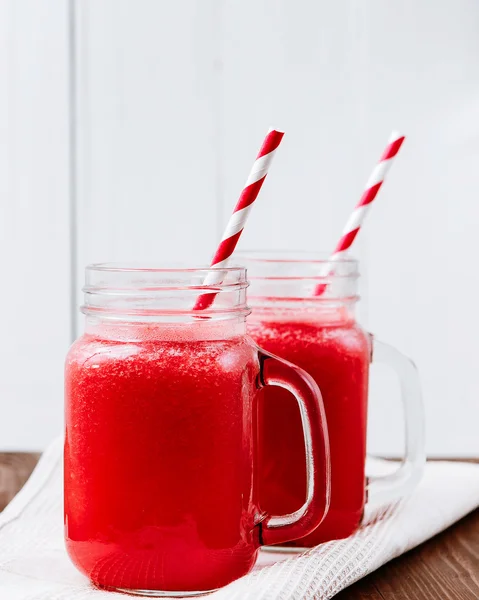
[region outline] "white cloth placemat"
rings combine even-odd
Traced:
[[[413,495],[391,509],[385,518],[364,527],[348,540],[330,542],[302,554],[291,555],[280,553],[261,552],[258,562],[252,573],[207,597],[217,600],[321,600],[331,598],[341,590],[387,562],[443,530],[479,505],[479,465],[460,463],[439,462],[427,464],[423,480]],[[62,441],[57,439],[46,451],[27,484],[0,516],[0,600],[124,600],[126,595],[96,590],[70,563],[63,546],[62,487]]]

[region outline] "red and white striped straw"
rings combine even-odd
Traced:
[[[381,157],[370,176],[365,189],[358,203],[350,216],[342,233],[342,235],[334,251],[329,260],[334,261],[340,260],[344,254],[350,249],[371,207],[372,203],[376,197],[383,183],[390,168],[404,141],[405,137],[396,132],[393,132]],[[312,295],[319,296],[323,294],[327,286],[326,284],[317,284]],[[331,269],[324,275],[331,274]]]
[[[245,185],[224,232],[223,236],[211,262],[211,267],[219,268],[227,266],[229,260],[235,249],[253,205],[263,184],[276,151],[285,133],[271,128],[266,136],[248,177]],[[194,310],[205,310],[213,303],[215,294],[211,293],[199,296],[194,306]],[[223,272],[219,271],[210,274],[206,277],[203,285],[213,285],[221,283],[224,276]]]

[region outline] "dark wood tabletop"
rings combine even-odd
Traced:
[[[392,561],[336,596],[337,600],[479,600],[479,510],[477,510],[446,531],[404,555]],[[39,453],[0,453],[0,510],[2,510],[25,483],[39,458]]]

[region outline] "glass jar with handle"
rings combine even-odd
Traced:
[[[99,587],[147,595],[191,595],[217,589],[251,570],[260,545],[281,543],[309,534],[322,521],[328,509],[330,484],[329,446],[321,396],[313,379],[298,367],[259,349],[246,332],[246,318],[250,311],[246,304],[246,274],[243,268],[222,269],[222,283],[206,286],[211,269],[147,268],[106,264],[89,266],[86,271],[85,300],[86,330],[67,353],[65,381],[66,433],[65,442],[65,533],[68,552],[75,565]],[[267,513],[258,506],[257,433],[258,393],[268,386],[286,387],[294,396],[306,456],[304,474],[307,491],[303,502],[287,513]],[[207,311],[192,310],[199,294],[214,294],[214,301]]]
[[[425,460],[424,439],[424,418],[419,379],[414,364],[397,350],[379,341],[362,329],[355,318],[354,309],[358,299],[358,262],[352,259],[345,258],[333,262],[299,253],[252,253],[241,254],[241,262],[247,267],[250,283],[249,298],[252,314],[248,321],[248,332],[261,347],[300,366],[313,376],[321,391],[324,400],[330,440],[332,475],[331,506],[327,516],[314,532],[287,545],[303,547],[349,536],[360,526],[367,498],[369,505],[382,505],[395,501],[409,493],[420,480]],[[295,511],[304,501],[306,485],[304,471],[306,456],[302,439],[300,421],[291,396],[286,390],[268,389],[262,393],[260,420],[264,425],[260,444],[261,502],[265,510],[274,512]],[[386,476],[367,479],[365,472],[369,367],[371,360],[389,365],[399,377],[404,415],[406,448],[402,463],[395,472]]]

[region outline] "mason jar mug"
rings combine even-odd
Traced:
[[[211,591],[247,573],[253,567],[260,545],[280,543],[307,535],[319,525],[328,510],[330,483],[329,446],[321,396],[314,380],[299,368],[258,348],[246,333],[246,269],[222,268],[221,283],[209,286],[203,282],[219,278],[208,269],[143,268],[105,264],[87,267],[84,305],[86,332],[73,344],[66,359],[65,386],[66,429],[64,458],[65,534],[68,552],[75,565],[99,587],[147,595],[186,595]],[[285,513],[266,513],[258,502],[257,433],[259,392],[269,386],[285,387],[293,393],[306,458],[303,465],[306,495],[294,509]],[[207,310],[193,310],[199,294],[213,297]]]
[[[387,506],[410,492],[420,479],[425,461],[424,442],[424,418],[418,374],[412,362],[393,347],[378,341],[358,324],[354,311],[358,298],[358,262],[348,257],[332,262],[316,256],[306,256],[302,253],[258,253],[243,253],[239,259],[247,268],[250,282],[249,301],[252,311],[248,324],[248,332],[262,348],[303,368],[314,378],[321,391],[325,406],[331,450],[331,505],[326,519],[310,534],[287,545],[307,547],[351,535],[360,525],[367,500],[370,507]],[[302,439],[301,422],[293,399],[286,389],[270,388],[263,390],[260,405],[261,432],[259,449],[260,469],[260,501],[263,508],[274,513],[290,512],[298,509],[304,501],[306,486],[304,471],[306,456]],[[384,477],[367,478],[365,473],[369,367],[371,361],[385,363],[398,373],[404,414],[406,449],[402,462],[395,472]]]

